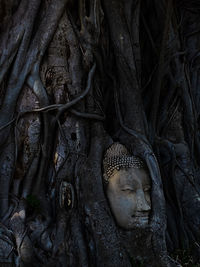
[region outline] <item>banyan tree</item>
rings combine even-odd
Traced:
[[[200,259],[200,133],[199,125],[200,105],[200,56],[199,50],[200,40],[200,1],[172,0],[34,0],[0,0],[0,266],[104,267],[155,266],[198,266]]]

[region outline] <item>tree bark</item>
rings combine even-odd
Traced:
[[[0,148],[0,266],[98,266],[125,266],[188,266],[181,255],[187,253],[190,264],[199,263],[200,221],[200,185],[199,92],[198,88],[199,72],[199,3],[180,1],[115,0],[111,1],[89,0],[70,1],[52,0],[32,0],[28,2],[23,0],[1,0],[0,8]],[[109,204],[105,191],[102,162],[105,151],[114,142],[119,142],[127,147],[131,154],[139,157],[145,161],[151,178],[151,202],[152,206],[149,226],[144,229],[126,230],[118,226]]]

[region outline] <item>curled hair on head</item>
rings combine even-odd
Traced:
[[[138,157],[134,156],[131,155],[125,146],[119,143],[113,143],[106,151],[103,160],[103,175],[104,181],[108,183],[109,179],[113,174],[115,170],[119,170],[122,168],[131,168],[140,169],[145,168],[145,164],[143,160]]]

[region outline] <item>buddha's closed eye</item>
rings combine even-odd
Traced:
[[[123,190],[121,191],[130,192],[135,192],[134,188],[130,187],[125,187],[121,189]]]

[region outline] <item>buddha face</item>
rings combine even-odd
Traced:
[[[116,170],[110,178],[106,189],[109,202],[114,216],[119,226],[126,229],[141,228],[145,228],[148,224],[150,211],[151,209],[151,202],[150,195],[151,183],[149,175],[145,169],[123,168],[118,171]]]

